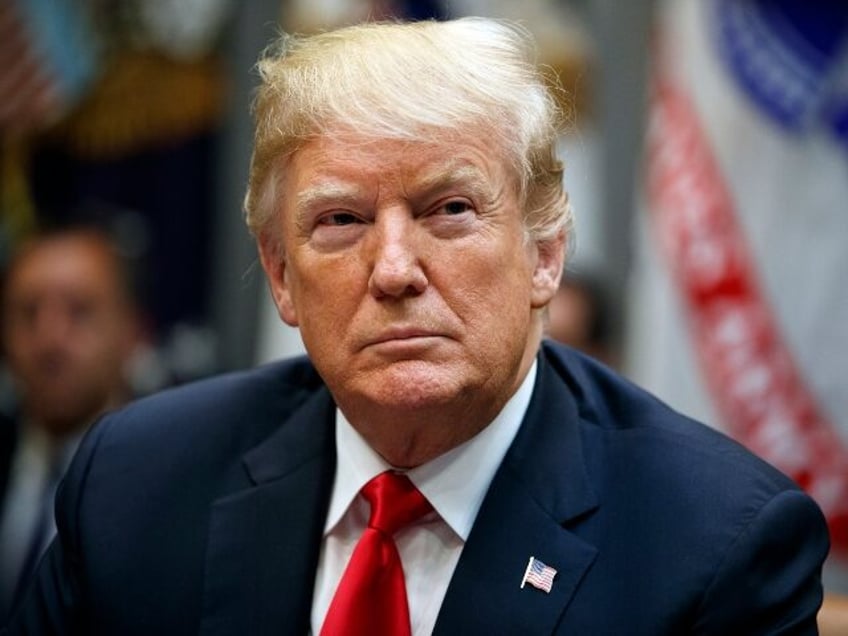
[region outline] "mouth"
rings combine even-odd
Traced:
[[[431,331],[413,328],[402,328],[400,329],[393,329],[382,333],[369,342],[369,344],[380,344],[388,342],[397,341],[415,340],[416,339],[441,337],[442,334],[436,333]]]
[[[415,328],[396,328],[379,333],[368,340],[363,348],[373,347],[384,348],[398,348],[407,349],[425,347],[430,345],[439,339],[446,337],[444,334],[425,329]]]

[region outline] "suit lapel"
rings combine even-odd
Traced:
[[[19,426],[16,421],[0,413],[0,511],[2,511],[10,474],[12,462],[20,436]]]
[[[470,633],[521,633],[548,634],[553,632],[597,553],[595,547],[568,531],[569,522],[586,516],[598,506],[587,477],[578,425],[578,411],[568,388],[541,355],[538,376],[533,396],[522,426],[489,489],[452,578],[436,624],[435,634]],[[520,584],[531,556],[558,570],[551,592],[546,593],[527,584],[522,590]]]
[[[244,456],[244,464],[251,483],[247,488],[216,501],[211,508],[206,563],[202,632],[203,636],[242,634],[256,635],[308,632],[312,593],[326,511],[332,486],[335,465],[334,422],[334,404],[325,388],[314,395],[269,438]]]

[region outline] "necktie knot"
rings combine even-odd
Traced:
[[[378,530],[390,537],[402,528],[414,522],[432,510],[432,506],[406,476],[391,472],[385,472],[376,476],[363,487],[362,493],[371,506],[371,510],[368,526]]]

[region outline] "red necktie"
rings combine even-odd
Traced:
[[[392,536],[400,529],[412,523],[431,510],[431,505],[405,476],[386,471],[375,477],[363,487],[362,494],[372,506],[368,525],[356,546],[331,603],[321,631],[321,636],[402,636],[410,634],[410,620],[402,564]]]

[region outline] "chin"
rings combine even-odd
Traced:
[[[463,397],[469,385],[469,375],[461,370],[444,365],[412,361],[397,363],[367,379],[359,392],[372,402],[388,408],[404,410],[414,410],[445,405]]]

